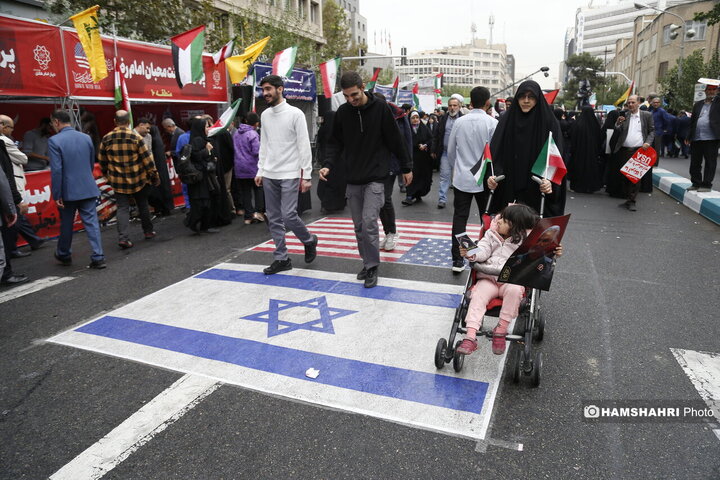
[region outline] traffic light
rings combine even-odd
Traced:
[[[360,48],[359,51],[360,61],[360,65],[363,66],[364,66],[365,62],[365,58],[366,53],[364,49]]]
[[[401,47],[401,65],[403,66],[407,65],[407,48],[405,47]]]

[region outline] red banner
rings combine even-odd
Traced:
[[[58,27],[34,21],[28,21],[0,16],[0,96],[62,97],[67,95],[67,85],[64,67],[60,31]]]
[[[657,153],[651,146],[647,150],[639,148],[620,170],[620,172],[628,178],[632,183],[636,184],[657,161]]]
[[[117,44],[117,51],[121,73],[126,79],[128,94],[131,101],[177,102],[226,102],[228,97],[224,62],[216,66],[210,55],[203,55],[205,79],[195,84],[189,84],[180,89],[175,78],[175,74],[170,47],[118,39]],[[112,38],[103,37],[103,44],[109,76],[97,84],[92,81],[88,64],[82,47],[74,30],[63,30],[63,36],[67,58],[67,68],[70,85],[70,95],[76,97],[114,99],[113,61],[115,49]]]

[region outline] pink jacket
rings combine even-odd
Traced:
[[[492,227],[486,231],[483,237],[478,243],[479,252],[476,253],[474,261],[472,265],[475,270],[488,275],[497,276],[509,257],[515,252],[522,242],[518,243],[513,243],[511,238],[503,239]]]

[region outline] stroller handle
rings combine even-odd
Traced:
[[[490,204],[491,206],[492,199],[494,192],[494,190],[489,190],[489,193],[487,202],[485,208],[484,214],[489,214]],[[499,183],[505,179],[505,175],[500,175],[496,177],[495,176],[495,181]]]

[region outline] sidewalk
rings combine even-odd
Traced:
[[[659,167],[653,169],[653,185],[662,191],[674,198],[679,202],[713,222],[720,225],[720,192],[714,189],[710,192],[700,193],[686,190],[691,184],[689,178],[689,159],[679,158],[670,158],[662,157],[659,163]],[[713,183],[717,187],[718,172],[716,172]]]

